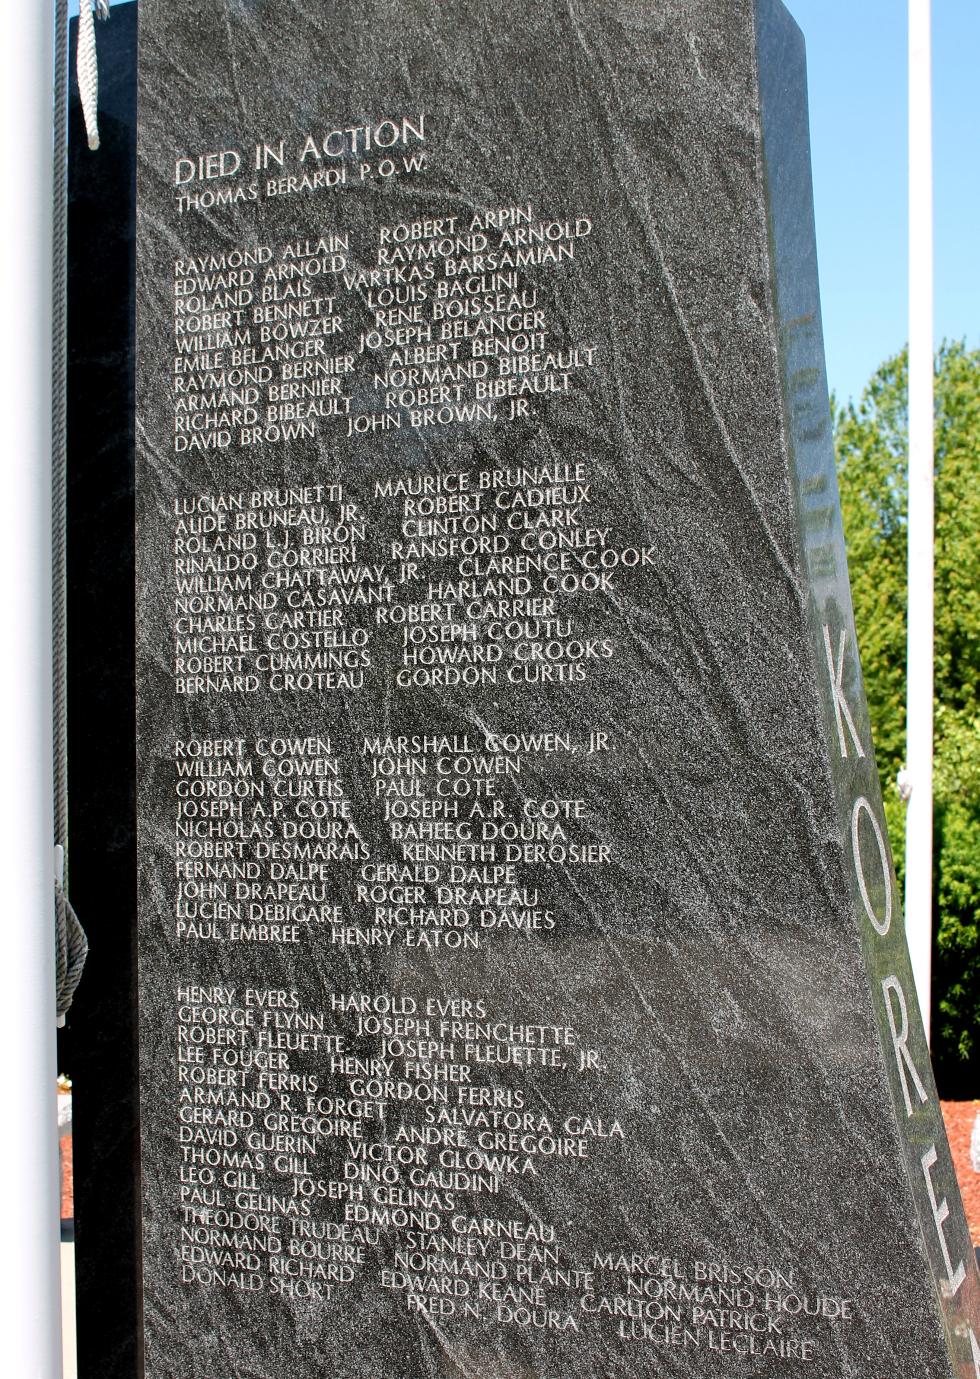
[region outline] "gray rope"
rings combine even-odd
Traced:
[[[53,240],[52,401],[52,597],[53,657],[53,773],[55,864],[56,1004],[58,1024],[63,1025],[83,968],[88,949],[86,936],[66,895],[64,876],[68,826],[66,662],[66,395],[67,311],[67,197],[68,17],[67,0],[56,0],[53,191],[54,195]]]

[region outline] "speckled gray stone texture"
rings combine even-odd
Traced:
[[[831,603],[851,628],[829,440],[813,257],[801,40],[779,4],[746,0],[601,0],[505,4],[500,0],[202,0],[192,5],[140,0],[138,325],[138,568],[141,1085],[146,1379],[725,1379],[805,1375],[818,1379],[946,1379],[973,1374],[965,1325],[977,1288],[931,1082],[908,1127],[879,1000],[882,974],[907,971],[899,917],[880,968],[854,886],[848,828],[855,788],[878,800],[872,759],[841,764],[820,636]],[[660,1329],[644,1341],[569,1305],[577,1330],[501,1323],[492,1313],[423,1315],[378,1281],[393,1254],[384,1238],[352,1285],[315,1302],[180,1283],[175,992],[180,983],[297,989],[312,1008],[322,993],[348,989],[486,998],[497,1017],[574,1025],[584,1046],[603,1050],[603,1077],[576,1077],[573,1069],[500,1069],[495,1081],[560,1126],[569,1109],[623,1124],[625,1140],[596,1141],[587,1161],[543,1162],[541,1175],[505,1180],[493,1203],[458,1200],[461,1213],[556,1224],[565,1262],[593,1270],[595,1252],[669,1258],[692,1287],[699,1262],[791,1274],[795,1296],[847,1300],[847,1318],[776,1323],[768,1336],[811,1335],[809,1357],[711,1347],[704,1318],[697,1343],[665,1342],[657,1307],[671,1299],[640,1265],[635,1302]],[[359,694],[179,697],[172,692],[173,499],[184,494],[342,481],[370,519],[382,520],[372,487],[377,475],[580,462],[589,465],[593,521],[656,553],[655,563],[575,605],[580,630],[616,644],[581,683],[393,690],[380,671]],[[342,230],[366,246],[379,223],[530,202],[550,216],[588,215],[595,227],[576,263],[547,284],[558,333],[596,346],[598,365],[568,396],[538,406],[526,421],[302,442],[187,457],[172,448],[173,259]],[[613,845],[610,866],[523,868],[560,921],[552,932],[501,934],[468,953],[338,948],[315,934],[294,949],[179,943],[174,936],[173,745],[175,738],[331,734],[358,828],[379,859],[393,856],[359,745],[365,734],[610,733],[616,753],[532,758],[514,790],[590,802],[580,841]],[[217,214],[176,215],[173,162],[187,153],[253,144],[425,110],[428,169],[424,179],[243,204]],[[935,1138],[934,1188],[951,1204],[945,1239],[969,1272],[946,1316],[957,1332],[955,1366],[935,1280],[943,1270],[918,1163]],[[821,475],[838,562],[822,585],[809,563],[804,481]],[[868,723],[858,678],[848,689],[860,733]],[[811,383],[800,420],[799,369]],[[337,1203],[312,1209],[337,1220]]]

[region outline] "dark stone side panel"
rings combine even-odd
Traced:
[[[136,94],[137,5],[115,4],[110,22],[98,24],[100,151],[87,149],[74,65],[77,20],[71,23],[68,256],[69,260],[67,407],[68,445],[67,543],[68,587],[69,890],[91,943],[87,965],[64,1031],[59,1034],[59,1063],[74,1081],[73,1139],[78,1358],[79,1379],[131,1379],[142,1370],[137,1109],[134,554],[134,369]]]

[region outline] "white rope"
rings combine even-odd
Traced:
[[[95,30],[91,0],[81,0],[79,18],[76,62],[78,82],[89,148],[93,151],[99,149],[98,113],[98,71]],[[105,20],[109,16],[111,0],[96,0],[96,10],[100,19]]]

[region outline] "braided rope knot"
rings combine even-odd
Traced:
[[[60,881],[56,877],[55,884],[56,933],[56,1011],[59,1025],[63,1025],[65,1016],[71,1005],[88,953],[88,942],[84,931]]]

